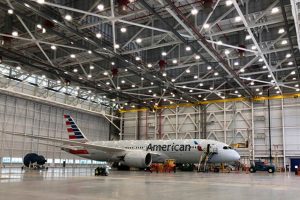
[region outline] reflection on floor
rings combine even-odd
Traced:
[[[81,199],[101,199],[105,200],[110,199],[120,199],[124,200],[143,199],[150,200],[170,199],[174,200],[193,199],[199,199],[203,200],[208,199],[236,200],[247,199],[270,199],[274,200],[279,199],[297,199],[299,195],[300,189],[299,184],[300,178],[291,174],[278,173],[273,175],[266,173],[244,174],[231,173],[229,174],[185,172],[160,174],[138,171],[114,171],[107,177],[102,176],[98,177],[94,177],[94,169],[88,168],[69,168],[63,169],[59,168],[51,169],[47,171],[22,171],[19,169],[10,168],[0,169],[0,199],[18,200],[37,199],[50,200],[70,199],[74,200]]]

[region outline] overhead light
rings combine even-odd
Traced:
[[[293,65],[293,62],[290,61],[289,63],[288,61],[288,65]]]
[[[243,73],[244,71],[245,73],[245,69],[243,68],[239,71]]]
[[[272,80],[271,79],[271,83],[274,83],[276,81]]]
[[[202,99],[205,101],[208,99],[206,98]]]
[[[198,14],[198,10],[195,8],[194,7],[191,11],[192,16],[193,15],[197,15]]]
[[[141,38],[137,38],[136,41],[137,43],[141,43],[142,41],[142,39]]]
[[[11,9],[8,9],[7,13],[8,11],[8,14],[13,14],[15,12]]]
[[[106,71],[102,74],[106,76],[108,75],[108,72]]]
[[[152,90],[150,89],[147,91],[150,93],[152,93]]]
[[[186,73],[190,73],[190,69],[186,69],[186,71],[185,69]]]
[[[151,68],[152,66],[152,64],[150,63],[146,65],[148,66],[146,67]]]
[[[31,6],[26,3],[24,3],[25,6],[29,8],[31,8],[29,7]]]
[[[259,87],[258,89],[257,87],[256,91],[260,91]]]
[[[238,91],[236,89],[234,93],[237,94],[238,94]]]
[[[291,56],[292,55],[288,53],[287,55],[286,53],[286,58],[290,58]]]
[[[116,89],[119,90],[121,89],[118,85]]]
[[[296,89],[296,91],[300,91],[300,89]]]
[[[156,94],[154,92],[153,96],[156,97]]]
[[[227,55],[231,53],[230,52],[227,48],[224,52],[226,56]]]
[[[67,21],[71,21],[72,20],[72,16],[68,14],[66,16],[65,14],[65,18]]]
[[[87,77],[90,78],[93,76],[90,74],[89,73]]]
[[[42,28],[42,32],[43,34],[46,33],[46,29],[44,28]]]
[[[111,62],[111,65],[115,65],[115,62]]]
[[[162,75],[162,76],[166,77],[167,75],[165,71]]]
[[[137,61],[141,60],[141,58],[137,56],[138,57],[135,57],[136,62]]]
[[[191,49],[191,47],[190,46],[186,46],[185,50],[188,51],[192,50]]]
[[[274,7],[273,9],[272,7],[271,13],[274,14],[279,12],[279,8],[278,7]]]
[[[173,64],[177,64],[177,60],[175,59],[173,59],[172,62]]]
[[[54,50],[58,49],[57,48],[56,46],[52,45],[51,44],[51,49]]]
[[[280,28],[278,32],[280,34],[284,33],[286,31],[282,28]]]
[[[241,21],[241,17],[240,16],[236,16],[238,17],[235,17],[235,22],[240,22]]]
[[[127,32],[127,29],[124,27],[123,27],[119,30],[123,33]]]
[[[295,76],[292,80],[296,80]]]
[[[199,86],[201,87],[205,84],[202,83],[200,83]]]
[[[299,87],[299,84],[296,84],[295,87]]]
[[[141,80],[144,80],[144,77],[141,77]]]
[[[92,54],[92,51],[90,50],[88,50],[88,54]]]
[[[171,82],[175,82],[176,80],[175,79],[171,79]]]
[[[259,95],[262,95],[263,93],[264,92],[260,92]]]
[[[154,83],[152,82],[149,84],[154,85]]]
[[[42,4],[46,3],[45,2],[45,0],[37,0],[37,3]]]
[[[102,36],[102,34],[100,33],[96,33],[96,37],[99,38],[103,37]]]
[[[268,74],[268,78],[271,78],[272,77],[271,74]]]
[[[119,44],[115,44],[114,46],[116,49],[120,48],[120,45]]]
[[[251,48],[253,50],[255,50],[257,48],[254,44]]]
[[[198,60],[200,59],[200,56],[199,55],[195,55],[195,59]]]
[[[287,40],[284,40],[280,43],[283,45],[287,44],[288,43]]]
[[[40,29],[42,29],[42,25],[41,24],[37,24],[36,27]]]
[[[250,40],[251,39],[251,35],[246,35],[245,40]]]
[[[228,0],[225,2],[226,6],[229,6],[233,4],[232,0]]]
[[[186,88],[186,86],[184,85],[181,87]]]
[[[42,75],[42,78],[46,78],[46,76],[44,75]]]
[[[196,75],[195,74],[194,79],[198,79],[198,76]]]
[[[276,86],[275,89],[278,90],[280,88]]]
[[[211,87],[208,89],[212,90],[215,88]]]
[[[262,62],[263,62],[263,59],[261,58],[257,61]]]
[[[191,89],[188,91],[191,93],[194,91]]]
[[[21,70],[21,67],[19,66],[16,67],[17,70]]]
[[[206,23],[206,24],[203,25],[204,30],[205,29],[207,29],[211,26],[210,25]]]
[[[135,88],[135,85],[133,84],[130,86],[133,88]]]
[[[73,68],[73,72],[78,72],[78,69],[75,68],[74,70]]]
[[[266,69],[268,67],[265,65],[261,68]]]
[[[80,77],[78,78],[81,80],[84,78]]]
[[[201,95],[200,93],[198,96],[199,98],[203,96]]]
[[[76,55],[75,54],[71,54],[70,57],[72,58],[76,58]]]
[[[220,73],[216,72],[215,71],[214,76],[218,76],[219,74]]]
[[[106,82],[106,85],[110,85],[110,82]]]
[[[293,71],[292,70],[291,75],[294,75],[295,73],[295,71]]]
[[[104,9],[104,5],[103,4],[99,4],[97,7],[99,11],[103,11]]]
[[[207,70],[211,70],[213,68],[211,66],[207,66]]]
[[[224,43],[220,40],[218,41],[217,42],[218,45],[222,45]]]
[[[162,56],[166,56],[168,54],[166,52],[162,52],[161,54]]]
[[[253,81],[249,84],[251,85],[254,85],[255,83]]]
[[[13,31],[12,33],[12,37],[13,36],[17,37],[18,36],[18,32],[17,31]]]
[[[94,66],[92,65],[91,64],[89,68],[92,70],[94,69]]]
[[[235,64],[233,65],[238,66],[239,64],[239,62],[237,61],[233,63]]]

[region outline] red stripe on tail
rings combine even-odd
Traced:
[[[67,128],[67,132],[69,133],[74,131],[73,130],[72,128]]]
[[[66,125],[71,125],[71,122],[67,121],[66,120]]]
[[[74,135],[69,135],[69,139],[76,139],[78,138]]]

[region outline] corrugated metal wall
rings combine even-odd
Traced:
[[[90,140],[108,140],[109,128],[109,123],[106,119],[96,116],[64,109],[15,97],[2,94],[0,94],[0,157],[14,157],[18,158],[23,157],[26,153],[33,152],[43,155],[48,159],[78,159],[80,158],[69,154],[62,151],[57,147],[46,145],[48,143],[44,141],[39,141],[18,136],[14,136],[2,133],[6,131],[11,132],[19,132],[29,134],[61,138],[67,139],[68,135],[64,124],[65,120],[62,114],[70,114],[78,124],[81,129]]]

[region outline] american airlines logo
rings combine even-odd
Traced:
[[[147,146],[146,151],[175,151],[191,151],[192,146],[189,144],[181,144],[181,145],[173,143],[174,144],[164,145],[152,145],[151,143]]]

